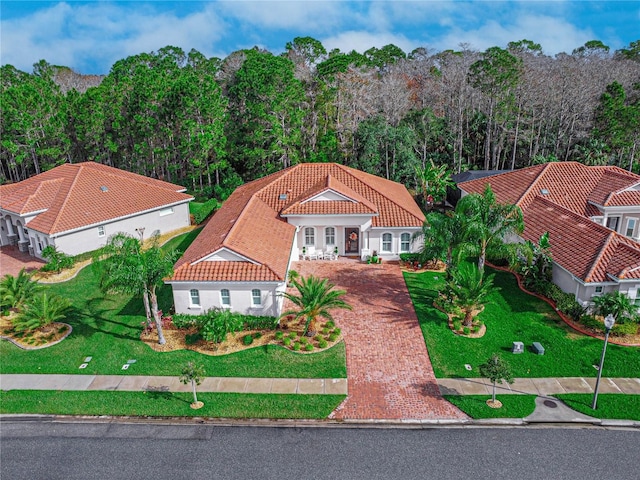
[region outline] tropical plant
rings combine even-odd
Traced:
[[[66,298],[60,297],[54,294],[44,292],[36,295],[26,302],[20,312],[12,321],[15,331],[32,331],[50,324],[64,319],[71,307],[71,303]]]
[[[488,249],[504,249],[505,239],[508,235],[521,234],[524,230],[524,223],[522,211],[518,206],[506,203],[502,204],[498,202],[489,184],[486,185],[483,195],[473,193],[461,198],[456,207],[456,213],[466,217],[465,228],[465,236],[464,253],[478,255],[478,269],[483,271]]]
[[[549,233],[545,232],[539,239],[537,244],[527,240],[523,249],[523,253],[525,253],[525,258],[520,270],[523,277],[524,286],[529,290],[540,293],[544,293],[544,289],[552,281],[552,270],[551,245],[549,241]]]
[[[9,274],[5,275],[0,282],[0,309],[4,311],[6,309],[19,309],[41,289],[38,283],[32,280],[32,274],[27,272],[23,267],[16,277]]]
[[[292,302],[296,308],[291,309],[283,313],[282,317],[293,314],[296,319],[304,318],[305,322],[304,335],[313,337],[316,333],[316,323],[317,317],[322,317],[328,320],[334,320],[329,310],[338,309],[336,308],[351,310],[352,307],[340,298],[347,292],[343,290],[334,290],[335,285],[330,283],[328,279],[321,279],[309,274],[309,276],[294,280],[291,283],[298,293],[296,294],[284,292],[283,296]]]
[[[492,402],[495,403],[496,399],[495,397],[496,393],[496,383],[499,381],[505,381],[510,384],[513,383],[513,377],[509,365],[496,354],[493,354],[487,361],[487,362],[479,366],[479,371],[482,376],[491,380],[493,385],[492,398]]]
[[[448,294],[453,304],[462,310],[464,314],[463,326],[467,327],[471,327],[473,322],[473,312],[479,308],[483,303],[484,299],[492,292],[499,288],[493,285],[494,274],[489,275],[484,279],[484,272],[479,269],[475,264],[461,263],[451,274],[451,278],[448,282]]]
[[[196,385],[200,385],[202,381],[203,377],[205,377],[205,371],[203,365],[198,365],[193,362],[188,362],[183,368],[181,372],[180,380],[184,385],[191,383],[194,400],[190,407],[195,408],[201,408],[202,404],[198,402],[197,397],[196,389]]]
[[[74,258],[58,250],[56,246],[52,245],[49,245],[42,250],[42,257],[47,260],[47,263],[43,266],[41,270],[47,272],[52,272],[60,273],[61,270],[73,267],[74,263]]]
[[[229,333],[233,333],[241,331],[244,327],[244,317],[227,309],[212,308],[205,313],[205,315],[199,316],[196,322],[198,331],[204,340],[219,343],[223,342]]]
[[[597,313],[605,317],[610,314],[613,315],[617,322],[622,324],[630,322],[640,322],[640,317],[637,308],[628,296],[618,291],[613,292],[608,292],[600,296],[593,297],[593,300],[595,307]]]
[[[149,245],[143,249],[141,241],[124,233],[119,233],[109,238],[105,247],[95,255],[93,264],[100,279],[101,289],[106,292],[118,292],[142,296],[148,323],[154,320],[158,334],[158,344],[166,343],[162,329],[162,323],[158,306],[157,287],[163,284],[163,279],[173,274],[173,266],[178,254],[174,251],[165,251],[158,246],[158,236],[152,237]]]
[[[423,264],[432,259],[444,260],[448,270],[454,265],[454,259],[457,260],[457,252],[464,238],[464,217],[454,212],[441,213],[439,212],[431,212],[426,215],[425,221],[420,232],[416,232],[413,236],[413,241],[422,240],[422,246],[420,250],[420,260]]]
[[[425,206],[430,210],[436,202],[444,202],[447,192],[447,188],[452,188],[456,185],[452,180],[447,165],[442,165],[436,166],[432,160],[431,164],[424,168],[416,166],[415,170],[420,192],[425,202]]]

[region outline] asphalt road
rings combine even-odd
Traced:
[[[638,479],[637,447],[640,443],[640,430],[589,428],[468,428],[399,429],[298,427],[229,427],[210,425],[177,425],[104,423],[61,423],[13,421],[4,419],[0,424],[0,478],[13,480],[100,479],[266,479],[457,479],[480,478],[553,479]]]

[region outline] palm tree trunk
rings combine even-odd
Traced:
[[[464,319],[463,324],[465,327],[471,327],[473,322],[472,323],[473,318],[472,313],[474,311],[470,310],[465,310],[465,315]]]
[[[156,289],[153,285],[149,292],[151,305],[151,309],[153,317],[155,321],[156,326],[158,335],[158,344],[162,345],[166,343],[163,333],[162,328],[162,324],[161,319],[159,315],[157,298]]]
[[[195,380],[191,380],[193,395],[194,399],[194,403],[196,403],[198,402],[197,398],[196,389],[196,384]]]

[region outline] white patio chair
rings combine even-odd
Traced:
[[[337,258],[337,257],[334,252],[334,248],[332,247],[327,247],[324,253],[324,259],[333,260]]]
[[[314,246],[309,246],[308,245],[307,250],[306,258],[310,260],[316,260],[319,258],[318,253],[315,248]]]

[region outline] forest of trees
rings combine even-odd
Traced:
[[[638,172],[638,145],[640,141],[640,39],[615,52],[598,40],[590,41],[568,54],[544,55],[541,46],[528,40],[511,42],[506,49],[492,47],[481,53],[463,46],[459,51],[434,52],[421,48],[407,54],[393,44],[363,53],[328,52],[318,40],[300,36],[287,44],[281,56],[257,48],[234,52],[225,59],[209,58],[194,50],[187,53],[171,45],[154,52],[135,55],[116,62],[107,76],[83,76],[41,60],[30,74],[6,65],[1,68],[0,183],[19,181],[66,162],[94,161],[183,185],[198,196],[224,198],[238,185],[300,162],[334,161],[417,187],[416,168],[445,165],[454,173],[471,169],[514,169],[542,162],[574,160],[590,165],[612,164]]]

